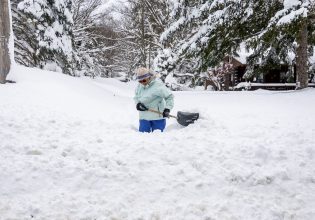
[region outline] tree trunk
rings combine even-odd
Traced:
[[[0,3],[0,83],[3,83],[2,84],[6,82],[6,77],[10,70],[11,60],[10,62],[9,47],[10,27],[9,6],[9,0],[1,0]]]
[[[302,89],[308,87],[308,65],[307,67],[308,61],[307,47],[308,43],[307,38],[308,33],[307,28],[307,21],[308,20],[304,19],[301,23],[301,25],[297,39],[298,46],[296,52],[296,61],[297,81],[297,85],[296,89]]]

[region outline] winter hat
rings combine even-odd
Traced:
[[[137,78],[136,78],[138,81],[149,78],[153,77],[156,74],[151,73],[153,72],[148,69],[143,67],[141,67],[136,70]]]

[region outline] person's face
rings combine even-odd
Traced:
[[[150,82],[150,78],[146,78],[142,80],[139,80],[139,83],[143,84],[141,85],[146,85]]]

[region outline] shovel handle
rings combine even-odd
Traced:
[[[148,111],[162,115],[163,113],[159,111],[151,109],[148,109]],[[177,117],[172,115],[169,115],[169,117],[171,117],[177,119]]]

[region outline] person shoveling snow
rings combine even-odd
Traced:
[[[174,96],[168,88],[160,81],[156,79],[156,74],[146,68],[140,68],[136,71],[137,75],[137,79],[139,83],[136,89],[134,99],[136,103],[136,107],[139,112],[139,132],[151,132],[155,130],[164,131],[166,124],[165,118],[169,118],[170,111],[173,107],[174,103]],[[160,113],[157,113],[151,111],[147,111],[150,109]]]
[[[179,124],[186,126],[192,123],[199,118],[199,113],[178,112],[176,116],[170,115],[170,111],[173,107],[174,103],[174,97],[170,90],[160,81],[156,79],[156,75],[148,69],[144,68],[139,68],[137,71],[137,79],[139,83],[136,89],[135,95],[134,99],[136,103],[136,108],[139,112],[139,132],[151,132],[155,130],[164,131],[166,124],[165,118],[176,118]]]

